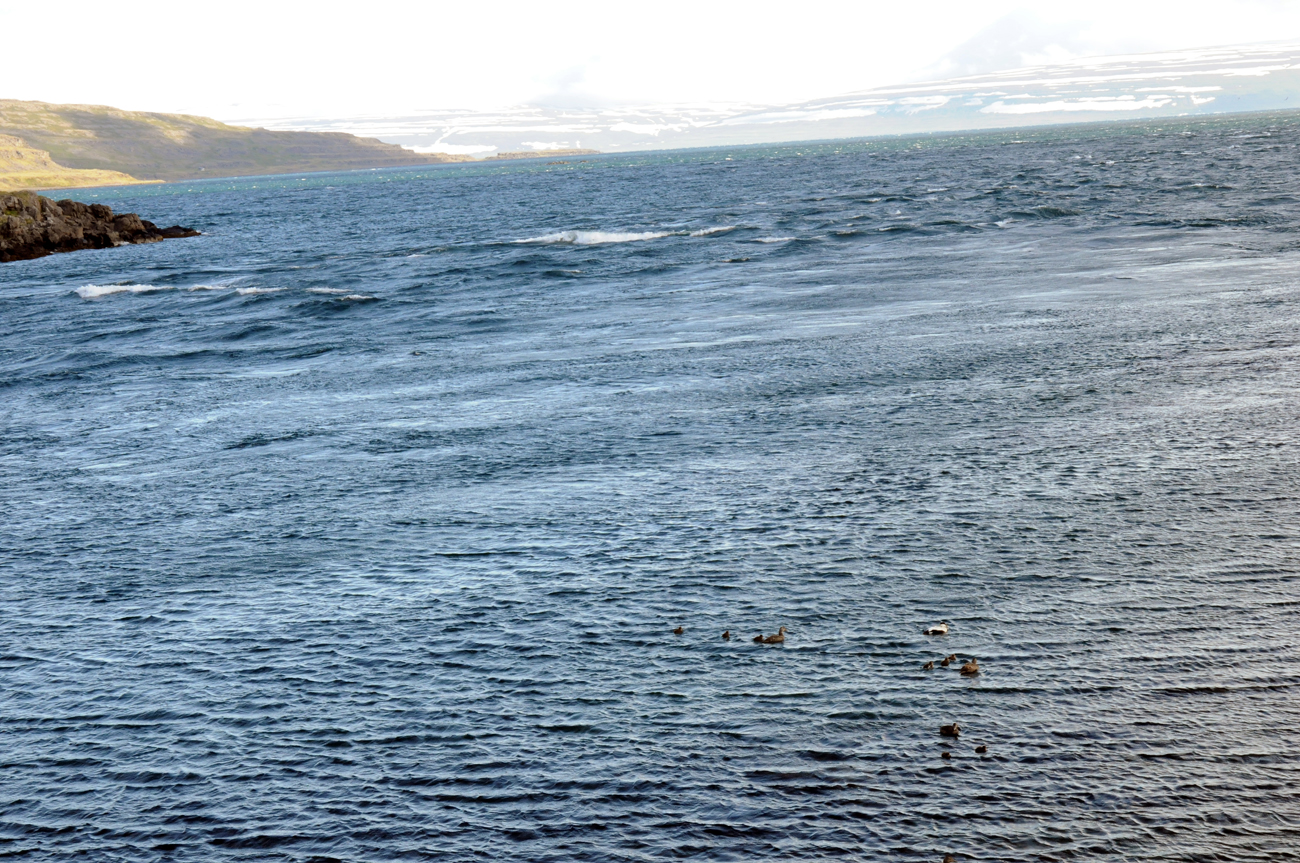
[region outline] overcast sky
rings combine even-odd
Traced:
[[[1080,4],[930,0],[921,3],[823,0],[819,3],[663,2],[417,2],[281,3],[274,2],[170,3],[129,10],[74,0],[51,4],[0,0],[0,29],[16,58],[0,88],[0,97],[113,105],[129,109],[198,113],[225,119],[295,115],[343,117],[442,108],[486,109],[515,104],[785,103],[932,76],[968,73],[1088,55],[1154,51],[1200,46],[1300,39],[1300,0],[1236,0],[1229,2],[1102,0]]]

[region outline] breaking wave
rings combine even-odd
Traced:
[[[75,293],[83,299],[92,299],[120,293],[144,293],[171,290],[171,286],[148,285],[138,284],[121,284],[101,285],[89,284],[75,289]]]

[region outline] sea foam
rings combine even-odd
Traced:
[[[660,231],[640,232],[565,231],[517,241],[522,244],[552,244],[591,245],[651,240],[671,236],[673,232]]]
[[[124,284],[98,285],[90,284],[75,289],[75,293],[83,299],[92,299],[119,293],[142,293],[171,290],[171,286],[146,285],[138,284]]]

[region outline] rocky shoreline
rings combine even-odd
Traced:
[[[85,204],[70,200],[55,201],[32,192],[19,192],[11,194],[0,194],[0,262],[27,260],[61,252],[107,248],[128,244],[150,243],[168,239],[198,236],[198,231],[179,226],[161,228],[133,213],[114,214],[110,207],[99,204]]]

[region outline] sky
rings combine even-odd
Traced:
[[[33,47],[6,74],[0,97],[71,103],[105,104],[136,110],[194,113],[225,119],[286,116],[347,117],[439,109],[487,110],[521,104],[592,107],[658,104],[725,104],[777,105],[893,84],[1087,56],[1300,39],[1300,0],[1235,0],[1231,2],[1097,0],[1084,4],[928,0],[924,3],[823,0],[804,6],[747,2],[521,2],[244,2],[170,4],[136,14],[105,13],[104,4],[65,0],[56,6],[0,0],[0,30]]]

